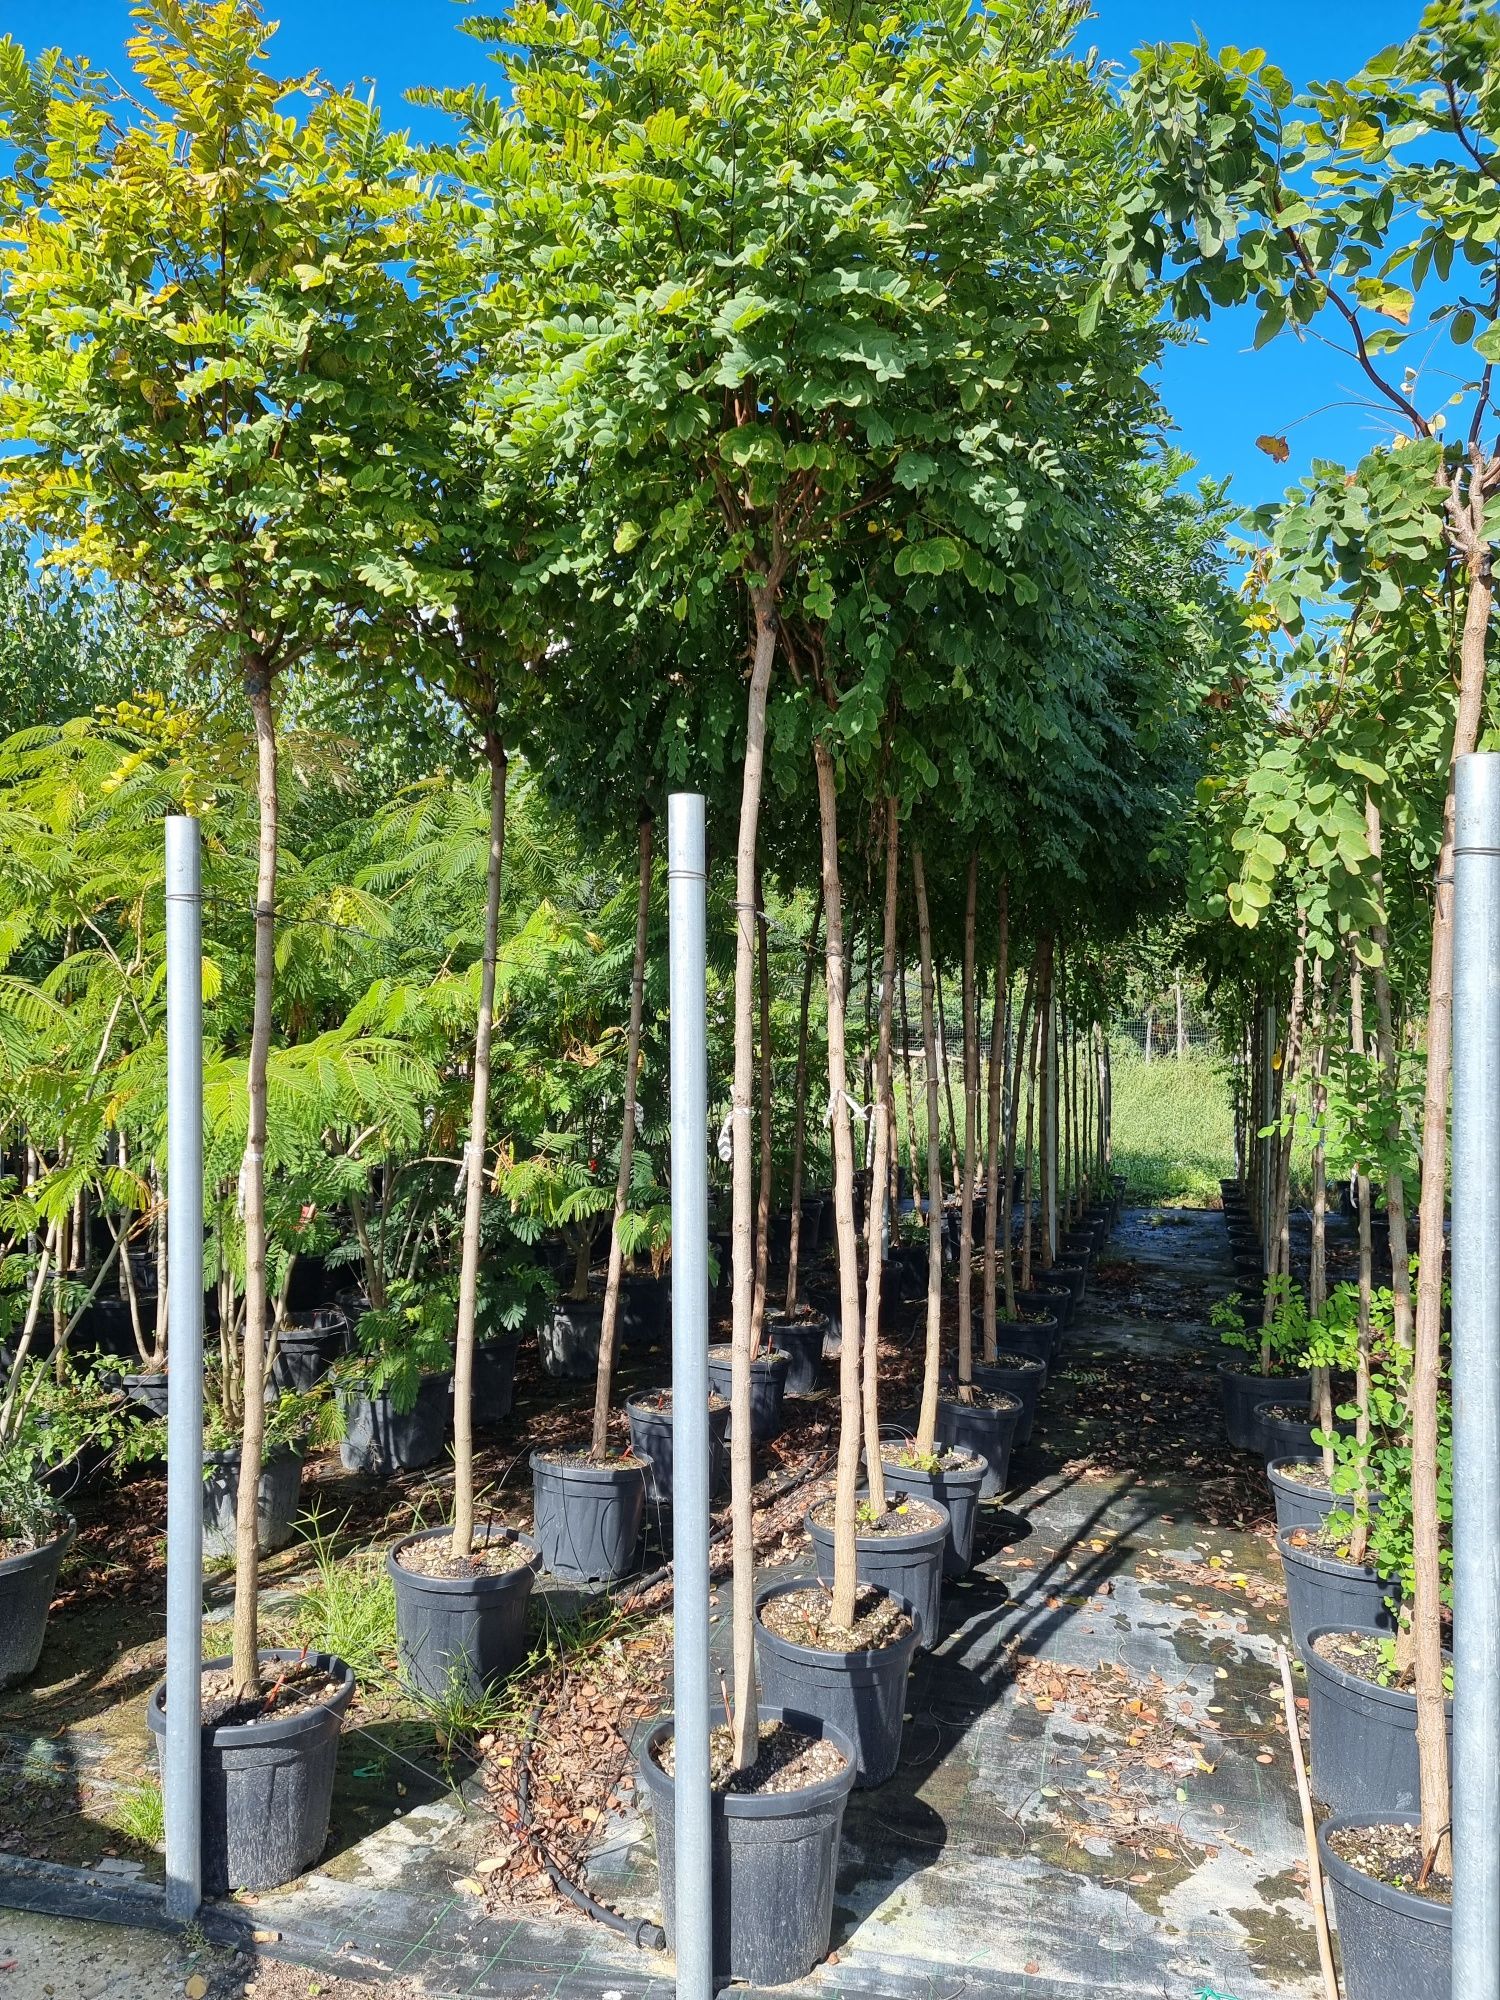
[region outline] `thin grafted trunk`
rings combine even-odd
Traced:
[[[794,1146],[791,1195],[789,1258],[784,1310],[789,1317],[797,1310],[801,1237],[801,1208],[806,1146],[806,1111],[807,1065],[811,995],[823,909],[823,894],[820,880],[805,960],[799,1012],[799,1027],[794,1094]]]
[[[638,825],[638,898],[624,1082],[621,1143],[601,1330],[591,1445],[591,1454],[598,1459],[606,1452],[613,1372],[618,1348],[618,1323],[624,1264],[621,1225],[629,1204],[635,1143],[639,1058],[643,1016],[644,982],[649,929],[653,838],[653,823],[649,814],[643,814]]]
[[[251,1700],[258,1691],[258,1495],[264,1440],[264,1362],[267,1331],[267,1228],[265,1198],[265,1156],[267,1133],[267,1075],[272,1019],[279,808],[277,746],[269,678],[259,667],[246,675],[256,743],[259,829],[255,923],[253,1014],[247,1078],[248,1102],[247,1140],[242,1167],[246,1264],[241,1451],[236,1510],[235,1590],[232,1627],[232,1677],[237,1698]]]
[[[940,1115],[934,1015],[934,979],[929,908],[921,848],[913,846],[912,863],[918,918],[928,1137],[928,1270],[925,1361],[916,1446],[917,1456],[929,1459],[935,1450],[940,1365],[942,1278],[940,1171]]]
[[[912,1198],[920,1212],[923,1204],[922,1174],[919,1169],[919,1155],[907,1001],[907,967],[904,957],[901,964],[900,995],[901,1038],[906,1119]]]
[[[1051,1269],[1056,1248],[1058,1179],[1057,1175],[1056,1018],[1053,941],[1050,935],[1042,939],[1039,953],[1041,981],[1038,1006],[1040,1037],[1038,1065],[1038,1089],[1041,1097],[1038,1108],[1041,1190],[1041,1246],[1043,1270]]]
[[[450,1552],[455,1561],[472,1553],[474,1516],[472,1392],[488,1117],[501,886],[504,854],[507,760],[501,741],[491,732],[485,739],[490,778],[490,820],[486,878],[485,926],[468,1141],[465,1159],[465,1202],[456,1333],[453,1401],[454,1423],[454,1506]],[[600,1369],[605,1375],[604,1397],[607,1411],[608,1389],[605,1343],[601,1338]]]
[[[1312,1320],[1321,1319],[1327,1305],[1326,1217],[1327,1213],[1326,1163],[1327,1051],[1321,959],[1313,958],[1313,1055],[1311,1109],[1314,1131],[1312,1162],[1312,1215],[1309,1282],[1309,1310]],[[1331,1372],[1326,1364],[1313,1367],[1311,1386],[1311,1419],[1331,1434],[1333,1418]],[[1323,1446],[1324,1467],[1331,1473],[1333,1469],[1332,1445]]]
[[[1365,1453],[1369,1442],[1373,1339],[1373,1243],[1370,1178],[1361,1163],[1355,1179],[1359,1240],[1357,1345],[1355,1400],[1359,1476],[1354,1496],[1353,1527],[1350,1537],[1350,1560],[1359,1564],[1365,1560],[1369,1529],[1369,1493]],[[1365,1054],[1361,974],[1357,955],[1350,963],[1350,1038],[1353,1054],[1362,1061]],[[1324,1464],[1331,1472],[1331,1452],[1324,1450]]]
[[[961,1181],[957,1124],[951,1078],[951,1067],[946,1032],[946,1009],[943,991],[941,960],[934,960],[937,1032],[937,1052],[947,1116],[947,1131],[951,1186],[957,1196]]]
[[[827,929],[825,966],[828,1003],[828,1072],[834,1164],[834,1196],[842,1326],[840,1372],[840,1430],[835,1489],[834,1560],[831,1619],[834,1626],[846,1630],[854,1623],[857,1591],[856,1506],[862,1437],[861,1350],[857,1237],[853,1208],[854,1164],[847,1089],[841,888],[839,870],[836,787],[832,759],[821,737],[814,742],[820,814],[824,900]]]
[[[1400,1345],[1409,1348],[1413,1340],[1413,1313],[1404,1178],[1395,1161],[1400,1140],[1400,1118],[1394,1114],[1385,1131],[1392,1164],[1387,1170],[1386,1187],[1394,1336]],[[1382,916],[1371,925],[1371,939],[1379,954],[1379,962],[1372,970],[1376,1007],[1378,1053],[1386,1089],[1394,1106],[1399,1084],[1398,1049],[1395,1033],[1390,979],[1388,928]],[[1366,833],[1374,864],[1372,887],[1377,907],[1384,908],[1384,887],[1381,818],[1373,796],[1366,792]]]
[[[1035,964],[1028,967],[1015,1041],[1015,1057],[1011,1072],[1005,1139],[1001,1237],[1004,1286],[1004,1316],[1008,1323],[1016,1318],[1013,1230],[1014,1188],[1021,1084],[1029,1059],[1035,986]],[[996,1349],[986,1345],[986,1361],[994,1361]],[[1029,1158],[1029,1125],[1027,1142]]]
[[[964,1121],[960,1211],[960,1240],[958,1286],[958,1376],[961,1396],[967,1397],[973,1377],[972,1283],[973,1243],[972,1217],[975,1175],[977,1102],[976,925],[978,851],[971,852],[967,876],[961,998],[962,1016]]]
[[[760,1058],[759,1063],[759,1176],[756,1213],[755,1267],[750,1339],[752,1357],[759,1353],[763,1338],[769,1263],[769,1237],[772,1189],[772,1078],[771,1011],[767,921],[765,916],[763,880],[757,867],[755,881]]]
[[[885,810],[885,886],[882,971],[878,1025],[878,1039],[873,1088],[873,1153],[864,1322],[863,1405],[866,1473],[870,1502],[878,1514],[885,1506],[885,1484],[881,1454],[878,1399],[879,1337],[885,1209],[890,1196],[890,1164],[894,1149],[894,1109],[892,1067],[892,1025],[896,955],[899,820],[896,800],[889,798]]]
[[[747,727],[736,857],[736,950],[734,996],[734,1067],[731,1104],[733,1280],[731,1402],[731,1506],[735,1765],[746,1769],[758,1754],[759,1735],[754,1646],[753,1470],[750,1407],[751,1327],[754,1285],[753,1256],[754,1153],[752,1131],[755,1023],[754,991],[757,834],[764,767],[766,704],[776,648],[776,592],[765,586],[752,591],[753,663],[747,706]]]
[[[1042,1046],[1046,1031],[1045,1013],[1039,992],[1035,1012],[1034,1032],[1028,1054],[1024,1164],[1022,1241],[1021,1252],[1021,1284],[1024,1291],[1032,1286],[1032,1258],[1035,1140],[1035,1117],[1037,1105],[1037,1088]]]
[[[982,1352],[986,1361],[992,1361],[997,1351],[997,1237],[1001,1216],[1009,1211],[1002,1199],[999,1175],[1004,1106],[1009,1078],[1009,911],[1007,878],[1000,886],[997,955],[988,1069],[988,1125],[986,1155],[986,1201],[983,1263]],[[1009,1261],[1009,1243],[1006,1237],[1006,1256]]]
[[[1291,1005],[1280,1073],[1278,1133],[1273,1142],[1273,1193],[1268,1228],[1268,1275],[1290,1279],[1290,1246],[1289,1223],[1291,1166],[1297,1116],[1306,989],[1305,923],[1295,964]],[[1267,1285],[1262,1312],[1262,1374],[1271,1374],[1269,1328],[1276,1310],[1276,1287]]]

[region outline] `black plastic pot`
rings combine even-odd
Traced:
[[[1275,1377],[1241,1372],[1222,1362],[1218,1369],[1226,1428],[1230,1444],[1238,1449],[1257,1452],[1261,1450],[1259,1418],[1256,1413],[1258,1405],[1272,1399],[1284,1399],[1294,1403],[1311,1395],[1311,1383],[1309,1375]]]
[[[811,1714],[828,1723],[853,1748],[856,1770],[855,1784],[864,1789],[884,1782],[892,1775],[899,1760],[907,1679],[918,1640],[915,1624],[904,1638],[886,1647],[853,1653],[835,1653],[783,1640],[765,1626],[759,1613],[770,1599],[808,1586],[806,1578],[771,1583],[756,1595],[756,1649],[762,1699],[770,1708]]]
[[[1073,1306],[1072,1290],[1060,1281],[1057,1285],[1043,1288],[1034,1287],[1024,1290],[1017,1289],[1014,1296],[1019,1309],[1057,1320],[1061,1331],[1065,1332],[1072,1316]]]
[[[791,1216],[789,1212],[778,1212],[769,1217],[767,1236],[767,1248],[770,1265],[785,1267],[789,1258],[790,1250]]]
[[[604,1300],[602,1296],[592,1294],[586,1299],[565,1298],[556,1301],[550,1319],[544,1319],[538,1329],[541,1362],[545,1373],[556,1379],[588,1380],[594,1378],[597,1372]]]
[[[394,1410],[388,1391],[372,1397],[353,1387],[339,1390],[345,1421],[345,1435],[340,1446],[341,1463],[348,1470],[366,1471],[385,1478],[395,1471],[419,1469],[439,1460],[445,1448],[451,1406],[451,1377],[444,1374],[422,1376],[413,1408],[403,1413]]]
[[[276,1333],[276,1353],[272,1368],[272,1380],[279,1389],[294,1393],[310,1391],[347,1349],[350,1322],[339,1308],[323,1308],[282,1326]]]
[[[664,1275],[658,1276],[648,1272],[623,1272],[621,1278],[619,1336],[622,1344],[634,1347],[659,1346],[667,1338],[671,1298],[671,1279]]]
[[[783,1985],[802,1978],[829,1952],[835,1885],[844,1808],[857,1771],[854,1748],[841,1731],[821,1717],[761,1703],[761,1722],[781,1721],[811,1737],[827,1737],[845,1757],[845,1768],[836,1775],[797,1791],[748,1795],[715,1791],[711,1796],[713,1968],[716,1980],[741,1980],[758,1987]],[[669,1949],[674,1948],[675,1890],[675,1817],[673,1780],[660,1768],[654,1751],[672,1734],[673,1718],[667,1717],[651,1728],[637,1766],[652,1807],[661,1898]]]
[[[120,1298],[95,1297],[82,1311],[71,1343],[78,1352],[93,1349],[124,1359],[138,1361],[139,1355],[128,1301]],[[142,1300],[143,1330],[149,1318]]]
[[[986,1470],[980,1497],[987,1499],[1003,1491],[1007,1483],[1011,1452],[1023,1409],[1019,1399],[1011,1397],[1003,1408],[993,1408],[981,1403],[969,1404],[943,1399],[939,1400],[936,1435],[944,1445],[971,1450],[985,1462]]]
[[[68,1516],[53,1539],[37,1549],[0,1560],[0,1687],[29,1677],[40,1660],[59,1567],[76,1534],[76,1523]]]
[[[1304,1659],[1307,1672],[1311,1750],[1310,1780],[1314,1795],[1334,1813],[1388,1819],[1416,1812],[1420,1804],[1415,1695],[1373,1683],[1320,1656],[1315,1642],[1332,1628],[1316,1628],[1310,1632]],[[1451,1754],[1452,1700],[1446,1703]]]
[[[1044,1284],[1053,1283],[1066,1284],[1071,1293],[1075,1309],[1081,1304],[1086,1293],[1088,1277],[1088,1260],[1078,1253],[1063,1252],[1056,1257],[1050,1267],[1034,1266],[1033,1275]]]
[[[671,1505],[674,1452],[673,1416],[670,1398],[665,1407],[658,1407],[654,1391],[627,1398],[625,1406],[630,1430],[632,1451],[645,1465],[647,1498],[654,1504]],[[727,1403],[720,1402],[709,1407],[710,1473],[710,1492],[721,1493],[727,1485],[729,1466],[726,1438],[729,1414]]]
[[[1316,1425],[1308,1419],[1293,1419],[1273,1413],[1281,1408],[1280,1400],[1269,1400],[1255,1406],[1254,1419],[1260,1436],[1260,1448],[1268,1465],[1275,1459],[1309,1456],[1315,1452],[1312,1435]]]
[[[944,1550],[950,1533],[947,1509],[933,1502],[941,1521],[907,1534],[856,1535],[856,1572],[860,1582],[870,1584],[903,1601],[917,1626],[919,1647],[931,1648],[939,1637]],[[812,1541],[818,1576],[825,1585],[832,1586],[834,1570],[834,1529],[818,1522],[810,1511],[804,1521]]]
[[[987,1392],[1008,1394],[1017,1397],[1023,1407],[1014,1432],[1014,1445],[1023,1446],[1029,1442],[1033,1432],[1039,1401],[1047,1380],[1047,1368],[1044,1361],[1028,1353],[1002,1351],[995,1363],[979,1363],[974,1366],[973,1377],[976,1384]]]
[[[340,1683],[328,1702],[246,1724],[219,1725],[202,1731],[202,1887],[205,1897],[222,1897],[234,1891],[270,1889],[291,1881],[318,1860],[327,1839],[340,1727],[355,1690],[354,1675],[344,1663],[323,1653],[307,1657]],[[153,1691],[147,1703],[147,1722],[162,1759],[166,1689],[164,1680]],[[303,1654],[294,1650],[265,1650],[258,1655],[263,1667],[300,1662]],[[204,1672],[229,1667],[227,1658],[204,1662]]]
[[[1371,1567],[1344,1562],[1311,1549],[1294,1547],[1286,1530],[1277,1534],[1277,1548],[1283,1561],[1289,1621],[1294,1649],[1306,1661],[1308,1634],[1317,1629],[1395,1631],[1395,1621],[1391,1608],[1398,1586],[1382,1579]]]
[[[551,1575],[573,1582],[609,1581],[630,1574],[636,1565],[646,1505],[646,1467],[636,1460],[559,1462],[535,1451],[530,1459],[533,1482],[535,1534],[543,1565]]]
[[[1299,1527],[1318,1527],[1329,1513],[1349,1505],[1348,1496],[1336,1495],[1326,1487],[1311,1487],[1289,1475],[1289,1468],[1295,1464],[1310,1462],[1312,1454],[1305,1451],[1276,1457],[1267,1462],[1267,1477],[1272,1490],[1278,1531]]]
[[[406,1685],[420,1696],[440,1701],[460,1692],[472,1699],[495,1687],[524,1660],[528,1652],[527,1609],[536,1570],[536,1544],[505,1528],[491,1528],[489,1540],[520,1544],[528,1560],[505,1572],[454,1578],[434,1576],[407,1567],[399,1560],[403,1551],[418,1543],[447,1540],[451,1530],[441,1527],[405,1538],[388,1551],[386,1565],[395,1591],[398,1655]]]
[[[520,1338],[515,1334],[503,1334],[476,1344],[474,1352],[472,1387],[472,1413],[475,1424],[488,1426],[503,1422],[512,1412],[514,1397],[514,1376]]]
[[[303,1459],[300,1453],[288,1448],[264,1458],[257,1491],[257,1521],[259,1550],[265,1554],[285,1546],[291,1539],[299,1501]],[[219,1560],[235,1555],[235,1524],[241,1452],[238,1448],[204,1453],[203,1554]]]
[[[814,1193],[802,1197],[800,1205],[799,1256],[810,1253],[817,1249],[821,1240],[825,1208],[831,1208],[832,1204],[821,1194]]]
[[[833,1245],[836,1235],[836,1212],[832,1192],[825,1190],[820,1197],[822,1202],[816,1248],[825,1249]]]
[[[1331,1887],[1341,1957],[1345,2000],[1450,2000],[1452,1986],[1450,1905],[1393,1887],[1348,1864],[1333,1848],[1329,1836],[1345,1826],[1418,1825],[1417,1816],[1381,1814],[1330,1818],[1319,1826],[1317,1837],[1322,1867]]]
[[[998,1320],[996,1330],[997,1347],[1002,1351],[1032,1356],[1049,1367],[1054,1360],[1061,1345],[1062,1322],[1049,1316],[1012,1321]]]
[[[122,1385],[129,1400],[159,1418],[165,1418],[168,1410],[168,1375],[164,1372],[151,1371],[136,1373],[126,1373],[121,1378]]]
[[[790,1357],[783,1351],[772,1349],[754,1357],[750,1367],[751,1431],[753,1441],[762,1442],[776,1435],[781,1425],[782,1406]],[[720,1347],[709,1350],[708,1371],[711,1388],[727,1403],[731,1397],[732,1366],[729,1347]]]
[[[887,1490],[904,1493],[934,1502],[947,1510],[949,1525],[944,1545],[943,1571],[946,1576],[964,1576],[972,1565],[977,1512],[986,1470],[986,1462],[970,1452],[966,1464],[931,1472],[883,1460],[883,1472]]]
[[[782,1394],[801,1395],[813,1393],[818,1387],[828,1322],[824,1316],[788,1319],[781,1313],[767,1315],[767,1334],[774,1347],[788,1355]]]

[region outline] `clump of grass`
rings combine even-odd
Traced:
[[[159,1785],[150,1781],[143,1781],[140,1785],[125,1793],[118,1802],[113,1815],[113,1824],[120,1833],[138,1845],[154,1849],[160,1846],[165,1839],[163,1798]]]
[[[1144,1202],[1216,1205],[1220,1197],[1219,1180],[1233,1173],[1233,1117],[1227,1072],[1220,1061],[1198,1054],[1158,1057],[1147,1063],[1140,1054],[1115,1049],[1110,1053],[1113,1094],[1113,1149],[1115,1170],[1125,1176],[1128,1198]]]
[[[384,1550],[343,1550],[337,1545],[336,1530],[326,1530],[314,1515],[300,1524],[312,1550],[316,1574],[298,1599],[291,1621],[295,1642],[344,1660],[365,1687],[390,1682],[396,1647],[396,1613],[394,1589],[384,1567]]]

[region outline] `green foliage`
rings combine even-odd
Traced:
[[[356,1325],[353,1352],[336,1363],[333,1373],[336,1384],[373,1398],[388,1395],[393,1410],[402,1415],[414,1408],[423,1377],[452,1371],[456,1302],[452,1289],[439,1289],[421,1281],[397,1280],[391,1286],[389,1304],[364,1311]]]

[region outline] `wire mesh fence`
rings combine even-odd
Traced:
[[[1111,1038],[1116,1047],[1134,1051],[1147,1061],[1217,1053],[1218,1039],[1213,1019],[1198,1010],[1187,995],[1168,994],[1158,1003],[1115,1018],[1111,1024]]]

